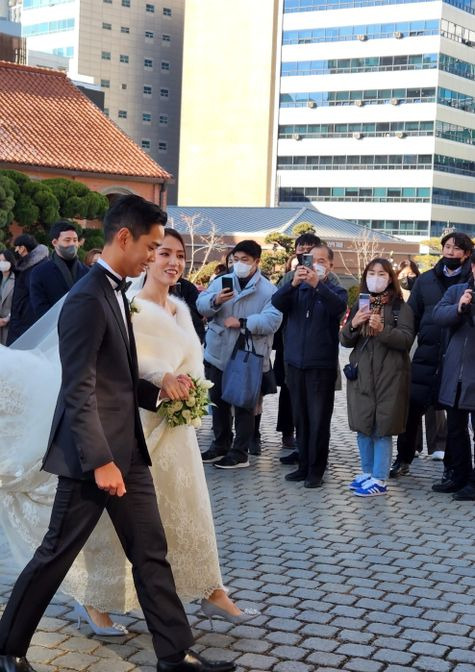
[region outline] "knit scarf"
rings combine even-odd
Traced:
[[[392,299],[392,293],[388,289],[383,292],[375,295],[371,295],[370,302],[370,312],[373,314],[377,314],[381,315],[381,319],[384,327],[384,315],[383,306],[389,303]],[[373,328],[370,327],[368,321],[362,325],[362,335],[366,337],[373,336],[379,332],[375,332]]]

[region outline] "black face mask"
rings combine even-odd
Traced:
[[[462,264],[462,259],[458,258],[455,258],[443,257],[443,262],[447,269],[451,270],[455,270],[459,268]]]
[[[297,256],[296,257],[299,265],[302,265],[303,263],[303,253],[299,253],[295,255]]]

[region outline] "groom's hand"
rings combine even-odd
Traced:
[[[177,400],[186,400],[189,396],[191,381],[188,376],[179,376],[175,377],[172,373],[166,373],[162,379],[160,397],[169,399],[174,401]]]
[[[113,461],[94,470],[95,481],[98,488],[107,492],[111,495],[116,495],[121,498],[126,492],[125,484],[124,483],[121,472]]]

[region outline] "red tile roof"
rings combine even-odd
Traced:
[[[93,173],[153,178],[161,181],[170,179],[170,175],[154,161],[108,118],[61,72],[0,61],[0,162]]]

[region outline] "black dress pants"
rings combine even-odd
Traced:
[[[222,371],[209,363],[205,362],[206,377],[215,384],[209,391],[210,401],[216,405],[212,407],[212,422],[214,437],[214,450],[219,454],[228,454],[240,461],[247,461],[249,449],[254,436],[255,424],[255,418],[254,411],[234,406],[235,437],[233,442],[233,434],[232,429],[233,423],[232,406],[221,399],[222,382]]]
[[[289,365],[287,372],[287,381],[292,399],[292,405],[298,438],[299,458],[299,470],[306,474],[308,479],[322,478],[326,469],[328,458],[330,435],[330,427],[334,404],[335,383],[337,374],[336,369],[299,369]]]
[[[418,439],[421,428],[422,419],[426,411],[426,407],[418,404],[411,400],[409,408],[408,416],[404,433],[400,434],[397,439],[397,459],[407,464],[411,464],[415,456],[415,453],[418,446]]]
[[[123,497],[111,496],[98,488],[93,480],[87,481],[59,477],[49,528],[40,546],[17,580],[0,622],[0,654],[20,657],[26,655],[32,637],[43,614],[75,559],[95,527],[105,508],[108,512],[126,554],[131,563],[135,585],[157,656],[162,658],[181,652],[190,647],[193,637],[182,605],[177,595],[171,569],[166,558],[167,545],[158,510],[156,495],[150,471],[137,450],[130,471],[124,479],[127,492]]]
[[[287,385],[284,381],[280,388],[278,403],[278,413],[276,431],[281,432],[285,438],[285,436],[292,436],[294,433],[294,422],[292,409],[291,396]]]
[[[456,406],[451,408],[447,408],[447,444],[444,459],[444,466],[446,471],[451,471],[452,480],[459,484],[461,488],[470,480],[472,483],[472,470],[473,470],[471,449],[472,450],[468,426],[470,411],[462,410]]]

